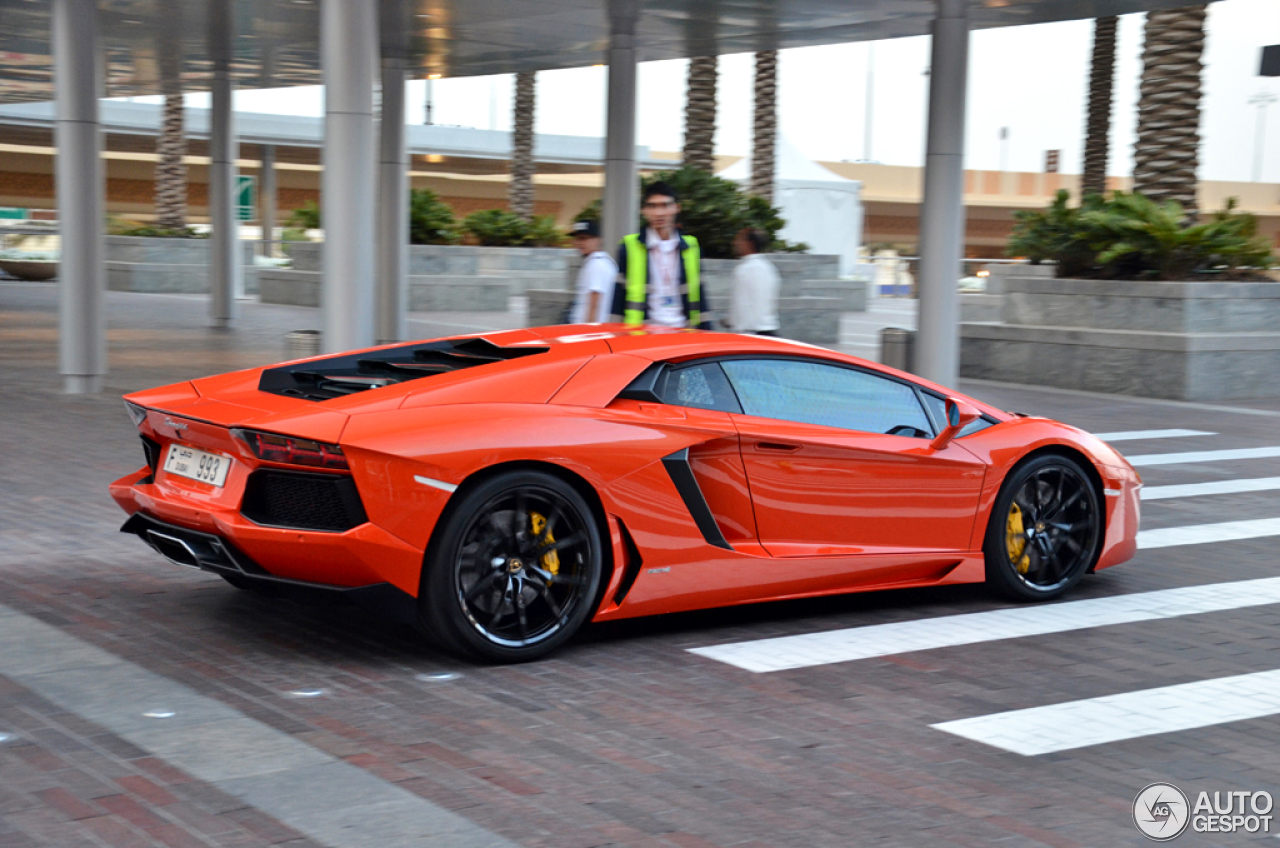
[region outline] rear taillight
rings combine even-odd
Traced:
[[[341,448],[337,445],[271,433],[234,428],[232,435],[247,445],[257,458],[264,461],[283,464],[340,470],[348,470],[349,466]]]
[[[147,410],[143,407],[126,400],[124,403],[131,419],[135,426],[140,427],[145,420],[147,415]]]

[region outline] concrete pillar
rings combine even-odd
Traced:
[[[238,150],[234,121],[234,87],[231,75],[231,51],[234,34],[233,8],[229,0],[218,0],[210,5],[210,50],[213,61],[213,74],[210,86],[211,99],[209,139],[210,160],[209,173],[210,261],[210,316],[212,327],[223,328],[229,326],[234,317],[235,299],[244,293],[243,271],[235,203]]]
[[[968,42],[967,0],[937,0],[938,14],[933,24],[926,159],[921,217],[920,263],[918,284],[919,328],[915,356],[917,374],[945,386],[954,386],[959,374],[958,283],[964,244],[963,166]]]
[[[605,179],[601,227],[605,248],[613,252],[623,236],[635,230],[639,215],[638,187],[635,156],[637,56],[635,45],[637,6],[636,0],[612,0],[609,7],[611,31],[608,59],[607,117],[605,147]]]
[[[277,206],[277,189],[275,163],[276,159],[275,145],[264,144],[260,146],[259,190],[260,188],[259,215],[262,231],[262,254],[269,257],[274,255],[274,230],[276,226]]]
[[[60,369],[67,393],[94,393],[100,391],[107,366],[104,299],[105,275],[103,230],[104,220],[104,188],[98,106],[102,83],[99,23],[95,0],[54,0],[52,11],[52,40],[56,105],[56,188],[61,246],[59,328]]]
[[[375,338],[374,303],[374,204],[375,166],[373,100],[373,78],[377,57],[377,5],[363,0],[325,0],[321,4],[321,59],[325,93],[325,148],[323,153],[322,222],[325,234],[321,302],[323,313],[323,347],[329,353],[373,345]]]
[[[381,71],[381,107],[379,129],[379,143],[377,232],[378,272],[375,301],[376,341],[380,344],[400,341],[407,337],[406,315],[408,303],[407,278],[409,226],[408,213],[409,191],[405,112],[406,66],[403,37],[396,36],[407,32],[405,21],[407,13],[402,4],[388,3],[383,10],[397,16],[384,21],[383,29]]]

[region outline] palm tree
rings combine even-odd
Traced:
[[[1081,194],[1104,194],[1106,189],[1106,174],[1109,149],[1109,133],[1113,93],[1117,16],[1095,18],[1094,36],[1087,115],[1087,122]]]
[[[1201,5],[1165,11],[1149,12],[1146,19],[1137,140],[1135,145],[1134,190],[1156,201],[1178,201],[1190,217],[1197,215],[1197,176],[1200,114],[1202,56],[1205,38],[1204,27],[1207,5]]]
[[[156,147],[158,158],[154,183],[154,204],[156,212],[156,225],[161,228],[178,230],[185,227],[187,191],[186,185],[187,171],[185,162],[186,142],[184,130],[184,95],[180,91],[165,93],[162,128]]]
[[[512,167],[509,191],[510,210],[526,218],[531,218],[534,211],[534,192],[532,179],[535,169],[533,156],[535,96],[535,84],[536,72],[516,73],[515,90]]]
[[[775,145],[777,130],[776,108],[777,50],[757,52],[755,57],[754,106],[751,188],[752,193],[772,202],[773,197],[775,162]]]
[[[703,56],[691,58],[688,71],[685,122],[684,164],[711,173],[714,169],[714,142],[717,102],[716,95],[718,64],[718,56]]]

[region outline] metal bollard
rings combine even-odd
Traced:
[[[295,330],[284,335],[285,360],[293,360],[314,357],[320,354],[321,331],[317,330]]]
[[[913,372],[914,364],[914,348],[916,331],[902,328],[889,327],[881,329],[880,364],[906,372]]]

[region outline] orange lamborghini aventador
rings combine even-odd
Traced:
[[[744,603],[897,587],[982,582],[1024,601],[1058,597],[1091,571],[1131,558],[1139,522],[1138,475],[1119,453],[1087,432],[1054,421],[1003,412],[911,375],[828,350],[772,338],[607,326],[536,328],[387,346],[205,378],[132,394],[125,401],[143,442],[146,466],[111,485],[111,494],[130,516],[124,527],[171,561],[217,573],[241,589],[300,584],[348,593],[357,600],[392,604],[447,648],[493,662],[537,658],[567,640],[583,623]]]

